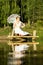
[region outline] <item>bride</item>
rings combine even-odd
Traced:
[[[28,35],[29,33],[22,30],[21,28],[22,28],[26,25],[20,21],[20,16],[18,16],[17,15],[16,20],[13,24],[13,30],[12,35],[13,35],[15,31],[15,34],[22,35],[20,36],[24,35]]]
[[[21,29],[22,26],[22,28],[26,25],[20,21],[20,17],[18,16],[17,16],[15,21],[13,25],[13,30],[12,35],[14,35],[14,33],[20,36],[29,35],[31,34],[27,32],[26,32]],[[22,45],[16,46],[15,47],[15,52],[20,52],[28,49],[29,46],[26,44],[24,45],[23,43]],[[31,40],[29,39],[25,38],[27,39],[25,40]]]

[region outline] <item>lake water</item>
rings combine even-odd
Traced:
[[[0,52],[0,65],[43,65],[43,51],[42,50],[40,51],[30,51],[30,50],[25,52],[24,54],[17,54],[12,52],[8,53],[7,53],[2,50]]]

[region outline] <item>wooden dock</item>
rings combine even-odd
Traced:
[[[18,35],[14,36],[10,35],[10,34],[6,37],[2,38],[1,36],[0,39],[3,40],[8,40],[7,44],[8,42],[8,45],[14,46],[17,45],[25,44],[29,45],[33,45],[33,50],[37,50],[37,46],[39,43],[40,42],[36,42],[35,39],[40,37],[36,35],[36,29],[35,31],[34,29],[33,34],[32,36],[16,36]],[[25,39],[23,38],[32,38],[32,42],[21,42]],[[13,39],[18,39],[20,40],[15,42],[15,40],[13,43],[12,39],[15,38]],[[13,47],[12,46],[12,48],[13,48]]]
[[[8,46],[9,45],[11,45],[13,49],[13,46],[25,44],[29,45],[33,45],[33,50],[37,50],[37,46],[39,43],[40,42],[36,42],[35,39],[40,37],[38,36],[36,36],[36,29],[35,31],[34,29],[33,34],[32,36],[16,36],[18,35],[14,36],[10,35],[8,36],[9,40]],[[24,41],[24,38],[32,38],[32,42],[22,42],[23,39]],[[11,39],[15,38],[13,39],[17,38],[15,39],[21,39],[19,41],[13,42],[9,39]]]

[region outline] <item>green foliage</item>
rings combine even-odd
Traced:
[[[20,9],[18,5],[17,4],[17,0],[11,0],[13,1],[9,1],[10,8],[10,12],[8,12],[12,14],[15,13],[19,13]]]
[[[30,19],[30,23],[31,25],[33,21],[33,23],[37,22],[37,20],[43,20],[43,0],[0,0],[0,26],[5,24],[6,26],[7,22],[7,17],[12,14],[20,14],[24,22],[25,21],[29,21]]]
[[[3,24],[5,24],[7,23],[7,19],[9,12],[9,8],[10,10],[9,6],[9,2],[4,0],[5,1],[1,1],[0,4],[1,2],[0,9],[0,15],[1,19],[0,17],[1,26]]]
[[[38,26],[43,27],[43,21],[41,20],[36,21],[38,22],[37,25],[40,25]]]

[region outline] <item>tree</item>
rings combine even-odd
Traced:
[[[22,12],[22,16],[24,21],[28,21],[28,4],[27,6],[28,0],[22,0],[21,2]]]
[[[42,18],[43,20],[43,3],[42,5],[43,1],[43,0],[28,0],[28,7],[29,7],[28,11],[29,15],[28,13],[29,17],[28,19],[30,20],[30,25],[33,23],[37,22],[37,20]]]
[[[18,13],[19,14],[20,9],[18,5],[17,4],[17,0],[9,0],[10,10],[9,14],[10,13],[11,14]]]
[[[0,9],[1,7],[0,12],[1,10],[0,17],[1,15],[0,21],[2,25],[6,25],[7,23],[7,19],[9,12],[9,2],[4,0],[4,1],[1,0],[0,2],[1,4]]]
[[[6,26],[7,22],[7,17],[12,14],[20,14],[22,21],[26,22],[24,21],[30,21],[30,25],[33,23],[37,22],[37,20],[43,20],[43,0],[0,0],[0,26],[1,24],[4,25],[5,24]]]

